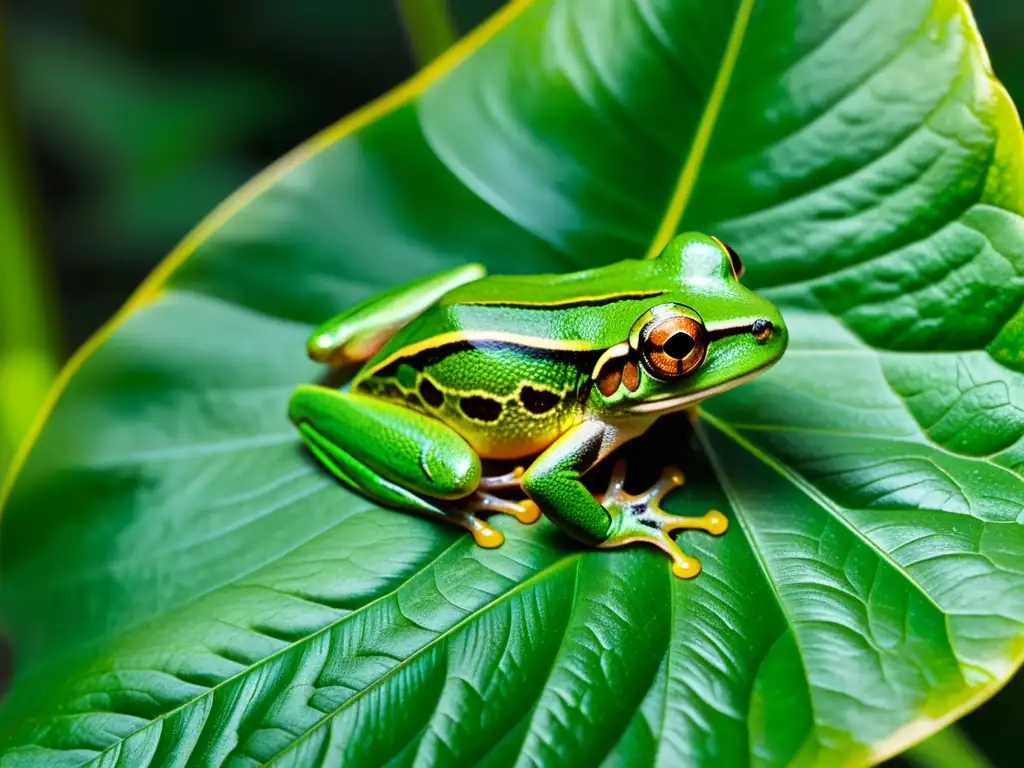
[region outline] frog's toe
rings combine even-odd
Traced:
[[[452,520],[468,530],[472,535],[478,546],[489,549],[500,547],[504,541],[504,537],[502,533],[467,511],[455,511],[452,516]]]
[[[488,526],[480,528],[472,528],[471,532],[477,545],[488,549],[500,547],[504,541],[503,535],[498,531]]]
[[[667,532],[688,529],[702,530],[713,535],[720,535],[726,532],[728,528],[728,520],[722,513],[716,510],[710,510],[702,516],[697,518],[668,515],[663,516],[668,519],[661,528]]]
[[[523,466],[518,466],[511,471],[505,474],[493,476],[486,476],[481,478],[479,482],[478,488],[483,491],[508,490],[521,488],[521,479],[525,471]]]
[[[673,557],[672,570],[674,575],[678,578],[685,579],[689,579],[693,578],[699,574],[701,570],[701,565],[699,561],[680,552],[678,557]]]
[[[711,510],[701,517],[689,517],[670,514],[661,509],[660,503],[669,492],[685,483],[683,473],[674,467],[666,468],[657,482],[643,494],[633,495],[624,493],[625,463],[621,461],[615,465],[607,490],[601,500],[606,507],[619,512],[615,517],[612,534],[600,545],[605,548],[619,546],[633,542],[647,542],[660,548],[671,558],[673,573],[680,578],[692,578],[700,572],[701,566],[697,560],[685,554],[670,534],[679,530],[701,530],[714,535],[722,535],[728,529],[728,520],[720,511]]]
[[[541,516],[541,511],[537,504],[531,500],[525,500],[517,503],[519,510],[513,513],[519,522],[526,525],[531,525],[537,522]]]
[[[532,500],[514,501],[502,498],[485,491],[478,490],[469,496],[459,501],[458,505],[460,509],[472,512],[479,512],[487,514],[494,512],[512,515],[521,523],[528,525],[535,523],[539,518],[541,514],[539,507]]]

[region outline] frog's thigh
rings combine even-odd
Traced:
[[[313,385],[298,386],[289,404],[289,415],[313,453],[340,479],[384,504],[451,516],[421,496],[444,500],[460,499],[474,492],[482,476],[480,459],[465,440],[453,430],[438,420],[393,403]]]

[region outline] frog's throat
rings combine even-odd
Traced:
[[[657,415],[684,409],[698,402],[741,385],[757,377],[773,366],[775,361],[771,361],[741,376],[701,391],[688,393],[680,396],[644,401],[630,407],[627,412],[631,414],[640,414]]]

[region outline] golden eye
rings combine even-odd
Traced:
[[[693,318],[683,315],[675,315],[652,322],[641,331],[640,344],[645,366],[651,374],[657,378],[672,378],[689,374],[703,362],[706,352],[706,333],[702,324]]]

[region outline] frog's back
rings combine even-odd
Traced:
[[[519,336],[528,344],[579,349],[603,349],[622,340],[624,333],[655,297],[665,293],[664,278],[655,271],[656,263],[631,261],[567,274],[528,275],[492,275],[461,285],[446,294],[397,332],[367,364],[366,368],[372,368],[403,350],[431,346],[458,337]]]
[[[590,373],[602,350],[623,339],[625,331],[662,290],[655,285],[638,284],[636,262],[563,275],[489,276],[453,289],[398,331],[355,377],[355,390],[397,401],[437,417],[459,432],[484,458],[516,458],[540,451],[582,418]]]
[[[542,450],[582,418],[587,379],[600,350],[593,342],[593,332],[567,326],[566,306],[580,296],[580,283],[573,275],[517,277],[489,276],[450,291],[400,330],[367,363],[354,380],[354,390],[397,401],[434,416],[460,433],[483,458],[519,458]],[[524,296],[533,304],[510,301],[510,297]]]

